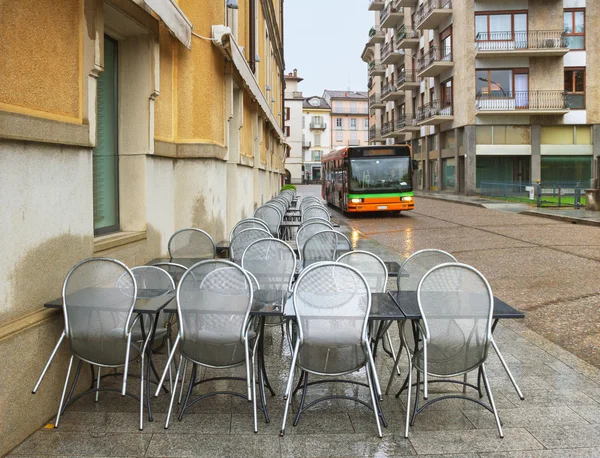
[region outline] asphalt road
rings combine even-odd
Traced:
[[[346,216],[331,207],[331,212],[341,224],[348,226],[358,237],[371,239],[404,257],[424,248],[436,248],[450,252],[461,262],[474,266],[488,279],[495,295],[517,308],[526,312],[525,322],[528,327],[600,369],[600,242],[600,227],[585,226],[531,216],[519,215],[437,200],[417,198],[414,211],[404,212],[400,215],[386,215]],[[321,195],[319,186],[300,186],[298,192],[304,195]]]

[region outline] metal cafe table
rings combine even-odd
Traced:
[[[168,303],[174,299],[175,295],[175,291],[163,290],[150,290],[156,296],[150,297],[137,297],[133,309],[133,314],[139,314],[140,318],[140,325],[143,342],[146,338],[144,320],[146,318],[151,321],[150,336],[149,343],[154,341],[160,311],[164,310]],[[102,294],[104,298],[107,295],[123,296],[118,288],[87,288],[67,296],[70,307],[75,307],[77,303],[77,299],[85,297],[88,302],[96,295]],[[153,421],[150,399],[150,395],[151,391],[150,386],[151,383],[158,383],[159,376],[152,360],[152,344],[147,346],[147,354],[148,362],[146,370],[146,379],[149,383],[146,383],[146,400],[148,412],[148,420]],[[44,307],[52,309],[62,309],[63,305],[63,297],[45,303]],[[70,400],[77,378],[75,378],[68,397],[66,401]],[[94,368],[90,365],[92,373],[92,383],[90,390],[94,389]],[[89,390],[75,397],[71,402],[88,393]],[[150,379],[151,369],[156,377],[156,381]],[[168,393],[166,387],[162,388]],[[92,307],[85,307],[92,310]],[[69,404],[65,403],[65,408]]]

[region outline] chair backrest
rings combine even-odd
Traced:
[[[347,265],[333,262],[325,262],[310,266],[301,273],[294,287],[293,302],[301,347],[298,361],[301,367],[321,373],[345,373],[360,367],[365,360],[355,354],[361,354],[360,345],[367,345],[367,325],[371,304],[370,290],[367,282],[357,270]],[[329,360],[325,365],[318,355],[326,353]],[[311,356],[311,345],[315,347],[315,353]]]
[[[230,257],[232,261],[239,264],[246,249],[252,242],[263,239],[271,239],[272,237],[270,233],[265,231],[262,229],[255,228],[253,229],[246,229],[239,232],[232,240],[230,244]]]
[[[126,363],[127,337],[137,293],[136,281],[132,272],[126,265],[119,261],[107,258],[89,258],[78,263],[69,271],[63,284],[62,294],[65,329],[72,353],[84,360],[106,366],[120,366]]]
[[[267,202],[265,205],[269,205],[274,206],[278,209],[283,218],[287,210],[287,205],[284,201],[275,198]]]
[[[253,286],[249,275],[240,267],[228,261],[222,260],[210,260],[195,264],[185,273],[177,288],[177,303],[181,342],[180,348],[182,355],[199,364],[220,367],[237,365],[245,360],[244,343],[244,334],[248,324],[250,310],[253,298]]]
[[[169,240],[168,245],[168,249],[171,260],[174,258],[206,258],[210,259],[216,257],[216,246],[214,241],[208,233],[200,229],[194,228],[186,228],[178,231],[173,234]]]
[[[335,261],[338,257],[338,251],[350,251],[351,247],[350,242],[344,234],[333,230],[325,230],[316,233],[309,237],[305,242],[302,249],[302,254],[303,266],[306,267],[310,264],[322,261]]]
[[[181,264],[166,262],[160,262],[152,265],[162,269],[166,271],[170,275],[174,282],[176,286],[185,272],[189,268]]]
[[[318,205],[314,205],[304,209],[301,213],[302,220],[306,220],[314,218],[321,218],[327,221],[331,220],[330,219],[330,215],[328,211],[322,206]]]
[[[269,228],[265,222],[257,218],[249,218],[240,221],[235,225],[230,234],[229,239],[231,243],[232,238],[236,235],[243,230],[252,228],[261,229],[271,234]]]
[[[387,288],[388,272],[385,263],[377,256],[371,252],[363,251],[350,251],[341,255],[336,262],[349,265],[357,269],[367,281],[372,293],[382,293],[386,292]]]
[[[302,200],[300,204],[299,209],[302,211],[308,207],[316,205],[323,206],[323,205],[320,200],[316,198],[311,196],[312,197],[307,197],[303,199]]]
[[[456,262],[456,259],[451,254],[441,250],[433,249],[428,249],[415,252],[402,263],[400,267],[399,274],[397,278],[397,285],[398,291],[416,291],[420,281],[425,274],[432,268],[437,265],[450,262]]]
[[[331,226],[328,222],[319,219],[316,221],[302,225],[299,229],[296,235],[296,242],[299,255],[302,256],[302,251],[304,244],[308,238],[318,232],[325,230],[332,230]]]
[[[259,219],[265,222],[269,228],[270,231],[273,236],[277,237],[280,224],[282,220],[283,216],[280,211],[274,206],[266,204],[258,208],[255,212],[254,216]]]
[[[331,222],[324,219],[315,217],[316,218],[313,218],[307,219],[301,222],[300,227],[304,226],[311,223],[315,223],[315,222],[328,225],[331,229],[333,229],[333,225]]]
[[[473,369],[485,361],[491,337],[491,329],[493,310],[493,295],[490,285],[480,272],[468,265],[457,263],[446,263],[434,267],[423,276],[417,290],[417,296],[428,343],[428,362],[435,375],[446,376],[464,373]]]
[[[157,266],[139,266],[131,269],[137,284],[137,298],[145,298],[161,296],[169,292],[175,292],[175,283],[171,275],[165,270]],[[157,329],[164,328],[167,320],[167,315],[162,312],[160,312],[157,322]],[[146,330],[150,330],[150,320],[144,320]]]
[[[256,277],[261,289],[282,290],[291,290],[291,286],[296,268],[296,257],[291,247],[286,243],[277,239],[264,239],[253,242],[249,245],[243,254],[241,262],[242,268],[250,272]]]

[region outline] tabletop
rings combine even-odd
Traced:
[[[115,305],[129,303],[132,299],[123,293],[119,288],[87,288],[76,292],[67,296],[67,300],[70,306],[77,306],[78,301],[89,303],[93,303],[96,298],[101,298],[102,303],[110,302]],[[156,314],[165,308],[169,302],[171,302],[175,296],[175,292],[166,290],[146,290],[158,295],[151,297],[138,297],[135,302],[133,313],[148,314]],[[54,309],[61,309],[63,305],[63,298],[61,297],[46,303],[45,302],[44,307]],[[88,307],[93,308],[93,306]]]
[[[145,265],[152,265],[158,263],[170,263],[179,264],[189,268],[193,265],[199,262],[209,260],[213,260],[213,258],[175,258],[171,259],[171,258],[166,257],[164,258],[154,258]]]
[[[421,314],[418,304],[416,291],[390,291],[389,294],[400,308],[406,319],[417,320],[421,318]],[[521,319],[525,317],[524,313],[512,307],[496,297],[494,297],[494,304],[493,319]]]

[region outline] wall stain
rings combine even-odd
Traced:
[[[218,217],[213,217],[214,213],[209,211],[206,206],[206,198],[203,196],[199,196],[194,201],[192,213],[192,226],[204,230],[209,233],[216,243],[223,240],[225,232],[225,225],[223,220],[217,216]],[[213,207],[215,206],[213,197]]]

